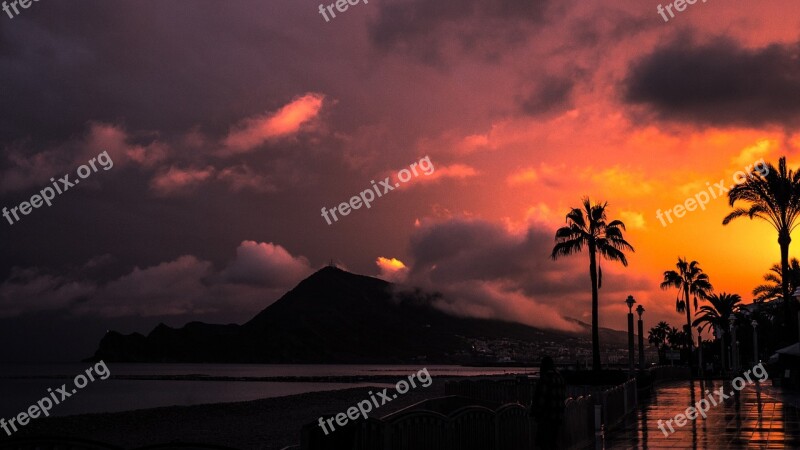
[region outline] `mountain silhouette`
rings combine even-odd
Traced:
[[[393,284],[376,278],[354,274],[330,266],[317,271],[243,325],[218,325],[193,322],[177,329],[160,324],[146,336],[138,333],[125,335],[112,331],[105,335],[92,359],[110,362],[275,363],[401,363],[421,360],[444,363],[469,362],[474,352],[470,341],[475,339],[490,340],[504,339],[527,342],[559,342],[585,334],[543,330],[517,323],[495,320],[456,317],[439,311],[432,303],[442,295],[419,291],[399,292]],[[624,333],[609,329],[614,341],[624,342]]]

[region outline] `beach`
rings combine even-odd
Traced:
[[[300,443],[300,432],[303,425],[315,422],[320,416],[328,417],[339,413],[369,397],[368,392],[377,388],[361,388],[311,393],[244,402],[168,407],[105,414],[93,414],[37,419],[21,429],[13,437],[34,436],[60,436],[87,439],[126,448],[131,448],[173,442],[186,442],[219,445],[240,449],[279,450],[287,446]],[[414,389],[375,410],[371,416],[381,417],[425,399],[444,395],[444,378],[437,378],[428,388]]]

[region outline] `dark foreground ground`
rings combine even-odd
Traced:
[[[62,436],[88,439],[127,448],[131,448],[177,441],[220,445],[242,449],[278,450],[288,445],[299,444],[301,427],[306,423],[315,422],[321,416],[329,417],[356,405],[359,401],[368,399],[368,392],[383,389],[373,388],[356,388],[345,390],[313,393],[245,402],[160,408],[117,413],[84,415],[56,418],[36,419],[13,436]],[[420,386],[375,410],[370,416],[378,418],[425,399],[444,395],[444,378],[438,378],[427,389]],[[0,430],[0,441],[7,439]]]

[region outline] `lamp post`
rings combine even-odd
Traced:
[[[754,318],[751,322],[751,326],[753,327],[753,351],[754,365],[758,364],[759,360],[758,351],[758,338],[757,331],[758,323]]]
[[[724,341],[724,329],[720,326],[715,325],[714,327],[716,336],[720,343],[721,367],[721,372],[724,373],[726,369],[726,347]]]
[[[800,286],[794,291],[793,296],[796,300],[800,302]],[[797,316],[798,322],[798,333],[799,343],[800,341],[800,308],[798,311],[798,318]]]
[[[625,301],[629,309],[628,318],[628,330],[629,368],[629,377],[633,377],[634,367],[634,353],[633,320],[633,315],[632,308],[634,303],[637,303],[630,294]]]
[[[731,341],[731,370],[734,371],[738,370],[738,359],[739,357],[738,352],[735,322],[736,318],[732,314],[729,318],[730,325]]]
[[[644,356],[644,340],[643,335],[644,331],[642,315],[645,310],[641,304],[637,306],[636,311],[638,315],[638,330],[639,340],[638,344],[639,346],[638,350],[639,360],[639,370],[642,371],[645,369]]]

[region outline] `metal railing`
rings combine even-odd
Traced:
[[[537,432],[535,422],[528,415],[537,380],[526,377],[514,379],[490,380],[464,380],[450,381],[445,384],[446,397],[424,401],[382,419],[363,420],[336,431],[337,436],[323,439],[316,423],[305,426],[302,450],[526,450],[531,449]],[[639,401],[638,382],[635,378],[613,386],[567,386],[571,397],[566,400],[563,421],[559,437],[559,449],[584,448],[605,432],[620,425],[628,415],[635,411]],[[688,367],[657,366],[640,373],[645,389],[652,381],[689,377]]]

